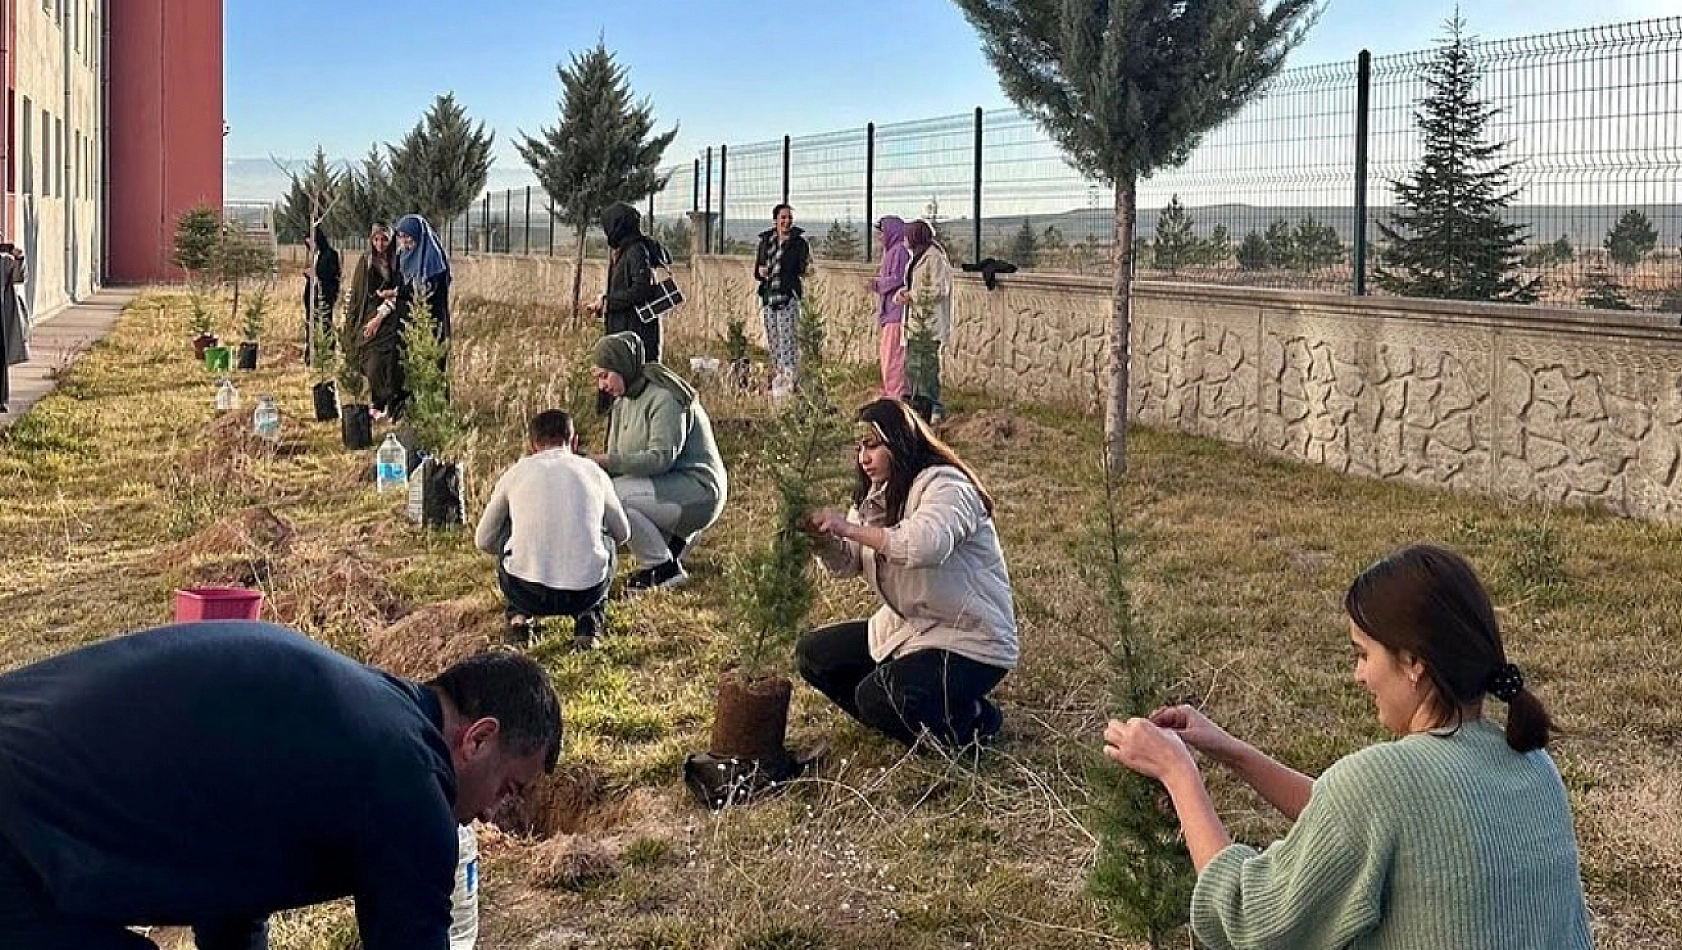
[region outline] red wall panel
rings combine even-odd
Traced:
[[[118,0],[108,5],[110,36],[108,120],[110,137],[107,164],[109,183],[107,281],[117,284],[178,279],[181,273],[168,262],[175,217],[200,202],[221,209],[223,200],[223,25],[221,0]]]

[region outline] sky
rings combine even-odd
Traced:
[[[236,182],[234,168],[307,157],[319,145],[332,160],[356,159],[374,143],[398,140],[439,93],[452,91],[471,116],[497,133],[492,188],[531,180],[512,143],[558,121],[556,65],[602,40],[627,71],[634,93],[649,100],[661,130],[678,124],[680,134],[666,155],[671,164],[686,163],[709,145],[739,144],[948,115],[1009,106],[960,9],[946,0],[855,0],[846,6],[802,0],[770,5],[742,0],[659,0],[649,3],[583,2],[579,0],[412,0],[400,6],[332,0],[291,0],[284,4],[235,0],[225,8],[225,99],[230,198],[269,197],[241,192],[271,186]],[[1352,59],[1363,47],[1378,55],[1429,47],[1457,6],[1452,0],[1328,0],[1314,29],[1286,64],[1290,67]],[[1677,14],[1682,0],[1598,0],[1592,4],[1529,0],[1460,0],[1470,33],[1486,40]],[[302,25],[322,25],[313,35]]]

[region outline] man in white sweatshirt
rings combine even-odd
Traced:
[[[498,558],[497,577],[506,602],[508,625],[505,637],[513,645],[528,644],[538,617],[567,616],[574,618],[574,649],[590,649],[604,624],[604,606],[616,563],[616,548],[630,537],[629,523],[608,474],[588,459],[575,454],[576,435],[571,417],[564,411],[551,409],[538,413],[529,423],[530,452],[500,475],[478,525],[474,541],[479,549]]]

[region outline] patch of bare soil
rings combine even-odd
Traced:
[[[970,445],[982,445],[1012,443],[1029,443],[1060,437],[1060,433],[1036,422],[1000,409],[986,409],[949,418],[939,429],[943,440]]]
[[[463,598],[424,606],[372,634],[370,638],[368,659],[371,664],[394,674],[414,679],[427,679],[452,664],[490,646],[504,623],[499,608]]]
[[[255,506],[239,510],[162,552],[158,563],[167,570],[185,570],[191,583],[204,585],[223,584],[239,586],[256,586],[269,578],[276,564],[288,551],[295,534],[292,525],[265,506]]]

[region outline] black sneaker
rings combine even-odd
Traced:
[[[632,574],[627,580],[624,586],[626,591],[638,591],[676,587],[686,583],[688,576],[677,559],[673,558],[653,567],[640,570]]]
[[[989,743],[996,738],[1002,728],[1003,722],[1003,716],[1002,711],[997,705],[986,699],[981,699],[976,702],[979,708],[976,716],[975,735],[975,741],[984,744]]]
[[[687,539],[678,535],[669,535],[667,538],[667,545],[672,557],[674,561],[680,558],[689,543]]]
[[[518,647],[524,647],[529,645],[535,632],[535,623],[529,618],[521,616],[508,616],[503,638],[506,645]]]
[[[573,632],[574,638],[593,638],[600,635],[605,630],[605,614],[602,606],[598,606],[574,617]]]

